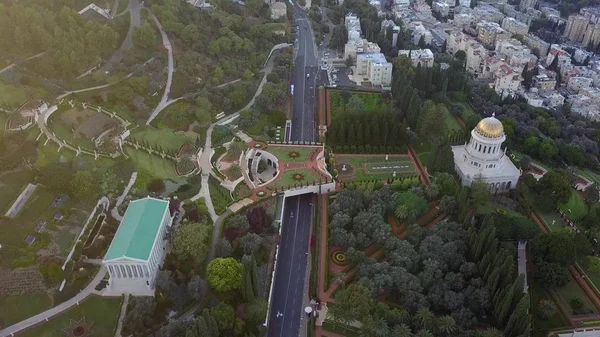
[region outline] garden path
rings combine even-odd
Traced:
[[[41,56],[45,54],[47,52],[42,52],[27,58],[26,59],[17,61],[1,69],[0,70],[0,74],[12,68],[22,62],[36,58]]]
[[[409,145],[408,148],[409,149],[408,153],[416,169],[418,170],[421,181],[424,184],[429,184],[430,180],[428,174],[425,172],[418,156],[411,145]]]
[[[129,300],[129,294],[125,294],[121,309],[115,333],[115,337],[121,337],[121,333],[125,316],[126,313]]]
[[[164,49],[167,49],[168,55],[168,65],[167,82],[164,90],[163,95],[159,104],[154,110],[151,114],[146,123],[146,125],[150,125],[152,121],[164,108],[170,104],[167,102],[171,87],[173,74],[174,70],[174,64],[172,48],[169,38],[159,21],[155,15],[151,13],[151,16],[161,34]]]

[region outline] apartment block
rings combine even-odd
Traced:
[[[388,86],[391,84],[392,76],[392,63],[388,62],[383,54],[379,53],[375,54],[361,54],[357,56],[357,67],[358,75],[362,75],[364,79],[368,80],[372,85],[377,86],[381,85],[384,86]]]
[[[512,35],[510,33],[500,27],[500,25],[494,22],[482,21],[477,24],[477,29],[478,39],[486,48],[493,49],[495,46],[497,40],[505,39],[509,39]]]
[[[422,68],[423,67],[432,67],[434,63],[434,55],[430,49],[420,49],[416,50],[401,50],[398,52],[398,56],[404,55],[408,57],[412,62],[415,67],[420,64]]]
[[[510,17],[506,17],[502,20],[502,24],[501,27],[507,31],[513,34],[523,35],[521,36],[527,35],[527,34],[529,30],[529,26],[525,23],[519,21],[514,18]]]
[[[529,47],[532,51],[534,53],[536,53],[536,50],[540,58],[545,58],[548,53],[551,45],[538,37],[532,34],[528,34],[523,36],[523,41],[525,45]]]

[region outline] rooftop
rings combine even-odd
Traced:
[[[381,64],[388,63],[388,62],[385,57],[382,53],[376,53],[374,54],[361,54],[357,55],[357,58],[362,59],[369,59],[373,62],[371,63]]]
[[[160,229],[163,218],[168,210],[169,201],[148,197],[131,201],[126,211],[110,246],[104,258],[105,261],[124,257],[142,260],[148,260],[153,246]]]

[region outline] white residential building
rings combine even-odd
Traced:
[[[349,41],[354,40],[359,40],[362,34],[360,20],[357,15],[352,13],[348,13],[345,17],[345,26],[347,30],[348,34],[348,39]]]
[[[565,100],[564,96],[554,91],[549,91],[545,92],[541,92],[540,94],[544,99],[544,104],[547,108],[554,109],[559,107],[563,105]]]
[[[563,68],[566,66],[571,65],[571,55],[560,47],[560,46],[556,44],[553,44],[550,46],[550,50],[547,56],[546,61],[546,67],[551,65],[555,57],[558,57],[558,67]]]
[[[271,10],[271,18],[275,20],[286,16],[287,14],[287,7],[285,3],[286,2],[274,2],[269,4],[269,6]]]
[[[500,27],[500,25],[494,22],[485,21],[481,21],[477,23],[477,29],[478,39],[486,48],[493,49],[495,46],[497,41],[503,39],[508,39],[512,36],[510,33]]]
[[[165,256],[165,242],[164,238],[167,228],[171,226],[173,218],[169,210],[169,201],[148,197],[147,198],[131,201],[127,209],[104,258],[102,262],[109,272],[108,291],[112,294],[122,294],[127,293],[137,296],[153,296],[155,279]]]
[[[356,61],[357,55],[362,54],[371,54],[380,53],[381,49],[377,43],[367,41],[366,39],[357,39],[355,40],[350,40],[345,44],[344,51],[344,59],[347,59],[349,56],[355,63]]]
[[[433,66],[434,62],[434,55],[430,49],[420,49],[416,50],[401,50],[398,52],[398,56],[404,55],[411,59],[412,62],[415,67],[420,63],[422,67],[426,67],[428,68]]]
[[[488,52],[480,43],[475,41],[472,41],[467,44],[466,53],[466,70],[471,74],[478,76],[481,72],[484,64],[484,60],[488,57]]]
[[[599,105],[587,96],[580,94],[568,96],[567,100],[571,105],[570,111],[577,114],[589,119],[596,121],[600,121],[600,114]]]
[[[455,55],[457,51],[461,50],[466,51],[467,42],[474,40],[469,36],[457,30],[453,30],[449,35],[447,42],[446,52],[451,55]]]
[[[544,98],[536,91],[531,90],[533,91],[523,93],[522,95],[525,100],[526,98],[527,104],[528,104],[534,107],[543,107],[544,103]]]
[[[516,167],[505,153],[506,149],[502,149],[502,144],[506,138],[504,132],[502,123],[493,116],[481,120],[471,133],[470,141],[464,145],[456,146],[452,146],[452,150],[454,154],[455,169],[462,185],[470,186],[474,180],[480,177],[488,184],[490,193],[503,193],[516,188],[517,183],[521,173]]]
[[[523,38],[524,44],[530,48],[535,55],[536,51],[540,58],[545,58],[548,53],[550,46],[551,45],[538,37],[532,34],[528,34],[523,36]]]
[[[475,20],[475,19],[472,14],[466,13],[458,13],[460,14],[455,14],[454,17],[452,24],[456,27],[458,28],[462,28],[466,26],[470,26]]]
[[[424,39],[424,41],[426,45],[431,45],[433,37],[430,31],[423,26],[422,22],[418,21],[414,22],[411,22],[412,29],[412,33],[413,43],[417,46],[422,36]]]
[[[450,6],[444,2],[437,1],[432,3],[432,9],[433,11],[438,13],[443,17],[447,17],[450,11]]]
[[[386,87],[390,85],[392,80],[392,70],[393,66],[392,63],[388,62],[383,54],[380,53],[376,54],[361,54],[357,56],[357,65],[356,67],[358,75],[362,75],[364,79],[371,83],[375,87],[380,85]]]
[[[494,86],[496,93],[503,96],[507,93],[511,94],[516,92],[519,88],[522,81],[522,78],[520,74],[512,69],[509,65],[505,64],[501,64],[498,68],[495,75]]]
[[[513,34],[518,34],[523,36],[527,35],[527,34],[529,30],[529,26],[525,23],[519,21],[514,18],[510,17],[505,17],[502,21],[502,25],[501,27],[507,31]]]
[[[579,94],[582,89],[592,87],[593,81],[591,78],[583,77],[570,77],[567,83],[567,89],[575,92]]]

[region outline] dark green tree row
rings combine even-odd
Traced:
[[[531,329],[530,301],[528,295],[524,294],[524,275],[516,276],[516,268],[513,254],[499,245],[492,217],[488,215],[483,221],[479,231],[473,226],[469,226],[469,254],[472,260],[476,262],[479,272],[483,275],[483,279],[492,297],[493,312],[497,322],[496,326],[503,329],[506,337],[513,337],[528,336]]]
[[[375,112],[369,114],[365,113],[356,115],[354,114],[345,114],[336,118],[332,123],[327,132],[328,138],[328,144],[335,146],[364,146],[368,145],[373,148],[386,147],[395,147],[404,148],[407,144],[407,138],[406,127],[401,123],[393,121],[395,118],[392,113]]]

